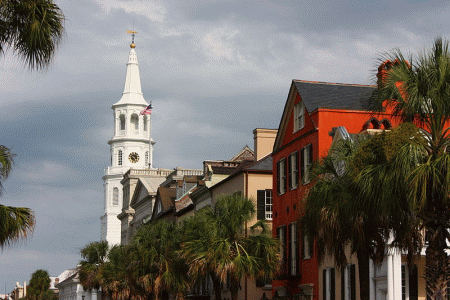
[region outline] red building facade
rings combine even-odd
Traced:
[[[283,258],[283,264],[280,276],[273,281],[273,289],[279,296],[290,295],[312,295],[311,299],[319,299],[319,264],[313,247],[307,239],[302,234],[298,221],[304,205],[304,195],[311,186],[307,172],[308,166],[319,158],[326,156],[332,143],[334,128],[341,126],[345,127],[349,133],[359,133],[368,129],[388,129],[395,124],[389,113],[376,113],[371,110],[377,86],[328,83],[293,80],[280,123],[272,154],[273,158],[273,235],[278,237],[282,243],[281,251]]]

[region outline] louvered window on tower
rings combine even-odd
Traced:
[[[117,206],[119,203],[119,192],[117,187],[116,186],[113,190],[113,194],[112,205]]]
[[[137,115],[138,114],[133,114],[131,117],[131,123],[132,127],[131,125],[134,134],[139,134],[139,119]]]
[[[148,166],[149,162],[149,153],[147,150],[145,153],[145,166]]]
[[[148,122],[147,124],[148,120],[147,116],[144,116],[143,119],[144,127],[144,131],[148,131]]]
[[[125,117],[122,113],[122,116],[121,114],[119,118],[120,122],[120,134],[123,134],[121,135],[125,134]]]

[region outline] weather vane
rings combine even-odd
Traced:
[[[137,34],[138,32],[134,30],[127,30],[127,33],[131,33],[132,35],[132,44],[130,46],[131,48],[135,48],[134,40],[136,32]]]

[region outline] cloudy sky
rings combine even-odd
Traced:
[[[31,272],[41,268],[48,270],[51,276],[57,276],[66,269],[74,267],[80,259],[79,250],[88,243],[100,239],[100,217],[103,212],[102,173],[109,164],[108,139],[112,137],[113,120],[111,106],[120,99],[124,87],[126,66],[131,38],[126,32],[134,27],[138,32],[136,41],[143,93],[146,100],[153,102],[153,137],[155,141],[154,166],[166,168],[201,168],[205,159],[229,159],[246,144],[253,147],[252,130],[257,127],[277,128],[292,79],[364,84],[372,84],[377,60],[383,52],[396,47],[407,53],[414,53],[430,46],[436,36],[450,37],[450,6],[448,1],[345,0],[341,1],[311,0],[203,0],[187,1],[165,0],[58,0],[58,4],[66,15],[66,37],[49,71],[44,73],[29,73],[11,53],[0,57],[0,143],[12,148],[17,155],[15,169],[4,185],[4,194],[0,200],[1,204],[30,207],[36,212],[37,223],[33,236],[24,243],[0,251],[0,294],[5,284],[8,293],[16,282],[29,281]]]

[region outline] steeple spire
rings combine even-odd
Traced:
[[[128,104],[148,105],[143,96],[141,88],[140,76],[138,62],[136,53],[135,49],[134,38],[137,31],[126,31],[132,34],[132,42],[130,46],[129,58],[127,64],[127,69],[126,80],[124,90],[122,97],[119,102],[115,103],[113,107],[117,105]]]

